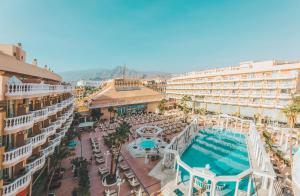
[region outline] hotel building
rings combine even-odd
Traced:
[[[26,54],[19,43],[18,45],[0,45],[0,146],[0,195],[4,196],[21,195],[31,195],[32,191],[32,184],[42,168],[46,167],[47,163],[51,163],[51,159],[56,147],[60,145],[61,140],[72,123],[73,106],[72,87],[62,83],[62,78],[45,68],[41,68],[37,66],[37,62],[35,59],[32,64],[26,63]]]
[[[103,114],[102,119],[109,119],[111,116],[111,112],[109,112],[109,107],[112,107],[115,114],[119,115],[135,113],[142,111],[149,112],[156,112],[158,104],[163,98],[162,94],[144,86],[143,86],[141,81],[137,79],[129,79],[116,79],[108,81],[103,86],[102,90],[90,100],[89,105],[90,109],[100,108],[101,112]]]
[[[190,96],[195,103],[195,107],[208,109],[208,111],[219,112],[230,114],[239,114],[244,117],[254,117],[254,115],[259,113],[262,118],[268,118],[271,120],[286,122],[286,117],[281,110],[292,101],[292,94],[296,93],[300,90],[299,81],[300,62],[270,61],[252,62],[243,62],[238,66],[221,68],[188,73],[173,77],[167,81],[166,97],[179,100],[185,95]]]

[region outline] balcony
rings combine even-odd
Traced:
[[[38,110],[31,112],[33,113],[34,121],[35,122],[37,122],[47,119],[48,115],[48,109],[46,108],[44,109]]]
[[[30,171],[24,175],[16,179],[12,182],[3,186],[3,190],[2,192],[3,196],[10,196],[17,195],[17,193],[21,191],[27,187],[28,187],[31,182],[31,175],[32,175]]]
[[[47,127],[42,129],[42,131],[46,133],[47,137],[48,137],[56,133],[57,126],[55,124],[51,124],[51,125]]]
[[[31,137],[28,139],[31,144],[32,144],[32,148],[35,148],[39,146],[44,144],[46,142],[47,136],[47,132],[42,132],[42,133],[37,135],[33,137]]]
[[[8,151],[3,154],[3,163],[4,167],[11,166],[9,165],[14,165],[23,160],[31,156],[32,152],[32,143],[29,143],[25,145],[12,150]]]
[[[31,114],[24,115],[16,117],[8,118],[5,119],[5,127],[4,129],[7,134],[9,134],[17,132],[23,129],[28,129],[32,127],[34,123],[34,120],[32,112]]]
[[[48,156],[54,153],[55,147],[53,144],[52,146],[50,142],[50,145],[46,147],[46,148],[42,150],[43,155]]]
[[[52,115],[56,113],[57,112],[57,108],[56,104],[46,107],[48,108],[48,111],[49,115]]]
[[[26,165],[26,170],[32,172],[30,173],[34,173],[42,168],[43,168],[43,167],[45,164],[46,160],[46,156],[44,155],[42,155]]]
[[[28,97],[46,95],[58,93],[65,93],[70,92],[72,91],[72,87],[69,85],[52,85],[46,84],[26,83],[16,84],[14,83],[8,83],[7,85],[7,89],[6,96],[11,97]]]

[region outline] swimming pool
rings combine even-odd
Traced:
[[[250,166],[247,147],[244,135],[240,134],[236,134],[232,132],[223,130],[200,130],[196,137],[192,141],[189,147],[185,150],[181,156],[181,160],[186,163],[189,167],[194,168],[204,168],[208,163],[210,167],[210,170],[218,176],[235,176],[246,170],[250,168]],[[229,196],[234,195],[235,186],[235,182],[218,182],[218,185],[226,187],[226,190],[224,190],[223,195],[227,195]],[[189,172],[180,167],[181,175],[181,180],[186,183],[189,179]],[[247,177],[240,181],[239,188],[241,190],[247,190],[248,180]],[[201,181],[205,179],[197,178]],[[253,187],[252,188],[252,192],[254,192]]]
[[[151,149],[156,147],[157,143],[157,141],[153,139],[149,138],[144,138],[142,139],[141,139],[139,144],[141,148],[146,149]]]

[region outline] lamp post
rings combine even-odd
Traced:
[[[105,157],[105,165],[107,168],[107,164],[108,160],[107,161],[109,154],[110,156],[110,152],[108,151],[107,151],[104,153]]]
[[[120,178],[118,178],[117,182],[118,190],[118,194],[117,195],[119,196],[120,194],[121,183],[122,184],[123,184],[125,180]]]

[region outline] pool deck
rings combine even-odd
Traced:
[[[151,195],[159,195],[155,193],[160,190],[160,181],[148,175],[148,174],[152,169],[159,161],[151,161],[147,164],[145,164],[144,158],[135,158],[127,151],[127,147],[128,146],[124,145],[121,152],[124,158],[124,160],[131,168],[141,183],[147,190]],[[80,143],[79,140],[75,150],[75,155],[67,158],[62,161],[62,167],[66,168],[66,172],[64,174],[61,187],[53,191],[57,196],[67,196],[71,195],[72,191],[78,184],[78,179],[75,179],[71,170],[71,160],[76,157],[80,157],[81,152],[80,147]],[[98,167],[93,159],[92,163],[89,166],[90,190],[91,196],[96,196],[103,195],[105,188],[101,183],[101,179],[98,174]],[[81,137],[82,147],[82,153],[83,157],[89,161],[92,155],[92,151],[90,143],[90,133],[83,132]],[[109,149],[104,145],[103,140],[102,133],[98,132],[97,127],[96,130],[91,132],[92,135],[95,136],[100,140],[99,144],[102,152],[105,152]],[[120,196],[133,195],[130,188],[129,184],[126,182],[121,185],[121,189]],[[110,164],[110,156],[108,159],[108,167]],[[117,190],[117,186],[113,188]],[[132,140],[130,138],[129,142]]]

